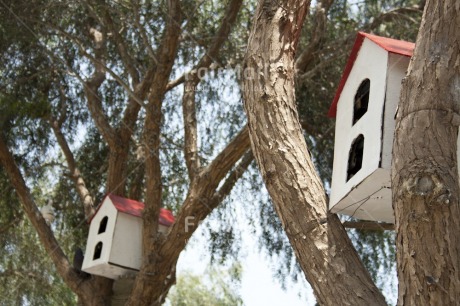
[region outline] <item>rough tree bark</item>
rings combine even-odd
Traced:
[[[336,215],[328,215],[325,191],[311,161],[298,119],[295,102],[294,77],[294,57],[303,22],[309,6],[309,1],[297,1],[293,0],[275,1],[259,1],[250,37],[245,62],[244,97],[253,152],[272,200],[298,260],[321,305],[386,305],[385,300],[371,279],[368,272],[363,266],[344,229]]]
[[[397,260],[399,284],[398,305],[457,305],[460,298],[460,232],[459,189],[457,151],[457,138],[460,121],[460,4],[459,0],[434,1],[426,1],[423,20],[420,28],[414,53],[409,68],[408,74],[403,83],[396,123],[396,128],[393,155],[392,183],[397,235]]]

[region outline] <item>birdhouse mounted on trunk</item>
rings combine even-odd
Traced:
[[[405,75],[415,45],[413,43],[386,38],[359,32],[347,63],[337,91],[328,115],[336,118],[333,172],[330,200],[330,208],[332,212],[353,216],[359,219],[390,222],[394,222],[391,194],[391,179],[390,175],[392,154],[393,138],[395,126],[395,114],[398,103],[402,80]]]
[[[83,271],[88,273],[102,276],[114,279],[131,272],[137,272],[141,266],[142,256],[142,220],[141,215],[144,208],[144,204],[137,201],[109,194],[105,198],[91,220],[85,255],[82,267]],[[162,208],[160,211],[159,224],[159,231],[165,233],[174,222],[174,217],[170,211]]]

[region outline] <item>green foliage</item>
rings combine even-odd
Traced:
[[[238,294],[238,284],[241,273],[241,267],[237,264],[227,270],[221,270],[211,269],[204,275],[196,275],[189,272],[185,272],[178,276],[177,283],[171,290],[166,303],[172,306],[227,306],[242,305],[242,301]]]
[[[0,249],[0,305],[72,305],[76,304],[76,297],[68,288],[57,274],[53,264],[41,245],[34,229],[20,208],[20,205],[15,193],[7,181],[2,170],[0,176],[0,183],[2,194],[0,201]],[[72,246],[75,237],[67,236],[68,231],[60,230],[58,237],[65,252],[72,257]],[[38,203],[46,204],[45,199],[38,194],[34,192]]]
[[[390,231],[376,231],[352,230],[350,234],[352,238],[352,241],[365,266],[370,273],[372,278],[377,285],[381,290],[388,288],[396,291],[395,285],[389,276],[396,271],[396,266],[395,233]]]

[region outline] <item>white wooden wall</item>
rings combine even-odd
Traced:
[[[96,274],[94,269],[97,269],[98,266],[103,265],[109,261],[110,251],[112,244],[112,240],[113,232],[115,227],[117,212],[116,208],[112,204],[110,199],[107,196],[97,213],[92,220],[90,227],[82,270],[89,273]],[[103,243],[103,248],[99,259],[93,260],[95,247],[99,241]],[[104,233],[98,234],[99,227],[101,220],[106,216],[108,216],[108,221],[106,229]]]
[[[366,38],[364,40],[340,97],[337,105],[336,126],[332,183],[330,202],[330,209],[334,206],[364,179],[379,167],[382,142],[382,121],[384,104],[388,57],[388,52],[378,46]],[[364,138],[364,150],[362,169],[357,173],[347,182],[347,169],[349,152],[353,141],[359,134],[363,134]],[[352,126],[353,109],[354,99],[357,90],[362,81],[367,78],[370,80],[370,90],[368,110],[359,121]]]
[[[110,263],[122,266],[128,268],[128,269],[139,270],[142,262],[142,219],[125,213],[119,213],[118,216],[114,234],[112,248],[110,256]]]

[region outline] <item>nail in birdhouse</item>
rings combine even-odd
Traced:
[[[394,130],[395,126],[395,114],[398,103],[402,80],[405,75],[414,47],[413,43],[386,38],[359,32],[344,71],[337,91],[328,115],[336,118],[334,156],[332,182],[330,200],[330,208],[332,212],[353,216],[359,219],[390,222],[394,222],[394,216],[392,208],[390,173]]]
[[[141,265],[142,255],[142,220],[141,215],[144,208],[144,204],[137,201],[109,194],[105,198],[90,222],[90,226],[85,255],[82,267],[83,271],[88,273],[102,276],[114,279],[126,274],[138,271]],[[165,209],[161,209],[159,220],[159,231],[165,233],[174,221],[174,217],[170,211]]]

